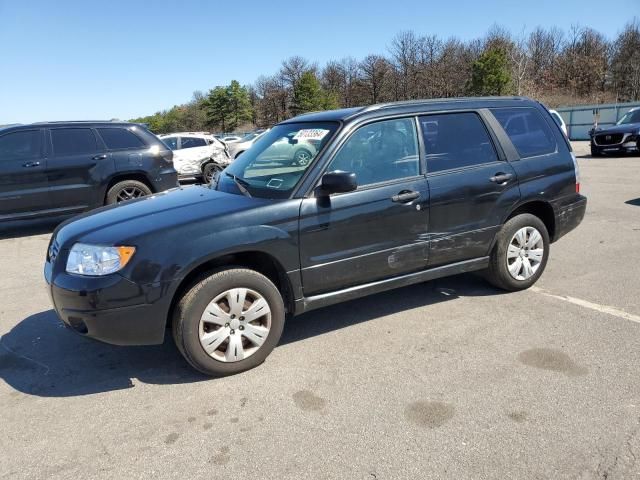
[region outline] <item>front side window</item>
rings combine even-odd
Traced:
[[[0,162],[7,160],[19,160],[36,158],[40,156],[40,130],[24,130],[10,133],[0,136]]]
[[[95,153],[97,150],[96,138],[91,128],[60,128],[51,130],[51,134],[53,145],[54,155],[59,156],[74,155]]]
[[[556,144],[553,134],[548,125],[541,116],[535,109],[531,108],[513,107],[515,108],[499,108],[491,109],[492,113],[506,132],[521,158],[543,155],[555,152]]]
[[[132,132],[125,128],[98,128],[98,131],[108,149],[112,150],[123,149],[140,148],[145,146],[144,142]]]
[[[302,122],[278,125],[261,137],[220,175],[217,185],[218,189],[234,193],[241,191],[234,183],[238,183],[252,196],[266,198],[288,198],[291,193],[318,154],[331,138],[339,126],[336,122]]]
[[[181,149],[199,147],[203,147],[207,145],[207,143],[204,138],[192,137],[181,137]]]
[[[403,118],[376,122],[360,127],[344,144],[329,165],[328,171],[334,171],[338,170],[352,172],[356,174],[358,185],[362,186],[416,176],[419,172],[419,160],[416,130],[413,119]]]
[[[164,137],[166,138],[161,138],[161,140],[169,149],[173,151],[178,149],[178,144],[177,137]]]
[[[497,161],[498,157],[488,133],[482,121],[476,113],[468,112],[461,113],[439,114],[420,117],[420,121],[426,153],[427,172],[431,173],[489,163]]]

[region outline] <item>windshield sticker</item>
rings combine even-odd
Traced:
[[[302,129],[292,138],[302,140],[322,140],[330,131],[326,129]]]
[[[273,178],[269,180],[269,182],[265,185],[269,188],[275,189],[279,189],[281,186],[283,182],[283,180],[278,178]]]

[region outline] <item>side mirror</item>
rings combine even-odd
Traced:
[[[352,172],[341,171],[337,170],[338,171],[328,172],[323,175],[319,189],[319,193],[322,195],[330,195],[336,193],[343,193],[353,191],[357,189],[357,183],[356,174]]]

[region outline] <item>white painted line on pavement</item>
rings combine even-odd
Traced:
[[[640,316],[634,315],[607,305],[602,305],[570,296],[558,295],[553,294],[541,288],[533,286],[528,289],[532,291],[552,298],[564,301],[596,311],[614,316],[640,324]]]

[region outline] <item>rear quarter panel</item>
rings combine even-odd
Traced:
[[[525,158],[521,158],[510,139],[496,120],[492,125],[517,175],[520,187],[521,197],[520,201],[512,211],[524,204],[534,201],[540,201],[548,203],[553,207],[555,216],[559,215],[560,205],[576,200],[576,177],[570,147],[562,132],[550,115],[542,105],[526,105],[537,110],[553,134],[556,145],[555,151],[548,154]]]

